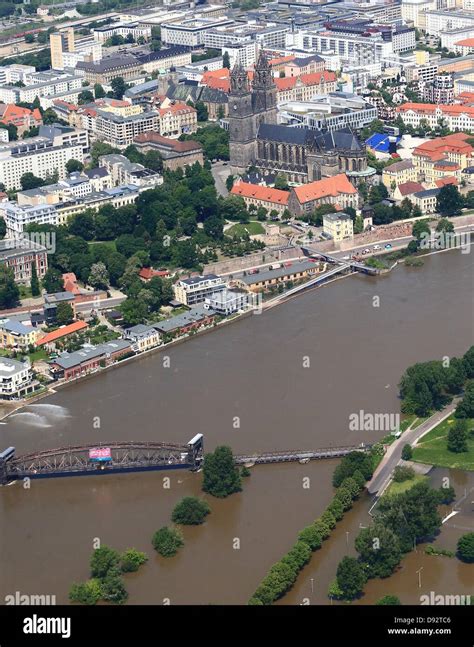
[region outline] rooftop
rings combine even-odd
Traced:
[[[271,188],[264,186],[247,183],[241,181],[234,184],[231,191],[232,194],[248,198],[253,198],[258,200],[270,202],[281,205],[287,205],[290,193],[287,191]]]
[[[336,197],[341,194],[357,194],[357,189],[351,183],[345,174],[340,174],[335,176],[327,178],[303,185],[295,187],[292,190],[301,204],[311,201],[321,199],[325,197]]]
[[[83,321],[77,321],[70,324],[62,327],[52,332],[45,335],[42,339],[37,342],[37,345],[44,345],[55,341],[71,334],[76,333],[89,327],[87,323]]]

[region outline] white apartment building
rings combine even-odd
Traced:
[[[222,47],[222,54],[223,56],[226,52],[229,56],[231,70],[236,65],[241,65],[245,68],[254,65],[257,59],[257,43],[254,41],[243,42],[228,44]]]
[[[217,27],[235,24],[233,20],[223,17],[215,19],[201,19],[197,18],[184,20],[180,22],[162,24],[161,29],[161,36],[162,42],[171,45],[180,45],[192,48],[196,48],[205,45],[205,34],[209,31]]]
[[[464,54],[463,48],[459,49],[455,46],[457,42],[469,39],[474,37],[474,23],[472,26],[459,29],[452,29],[440,32],[441,42],[441,47],[447,47],[451,51],[457,52],[463,54]]]
[[[23,102],[32,103],[36,97],[41,97],[59,94],[75,90],[82,91],[82,76],[63,75],[59,78],[53,78],[42,81],[39,75],[44,73],[33,74],[25,75],[25,81],[28,85],[24,87],[16,87],[9,85],[0,86],[0,101],[6,103],[14,103]]]
[[[142,164],[130,162],[125,156],[118,154],[110,154],[99,157],[99,166],[105,168],[110,176],[115,186],[131,184],[138,186],[142,189],[147,188],[153,188],[163,184],[163,177],[157,172],[145,168]]]
[[[133,142],[134,138],[139,134],[150,131],[159,131],[160,125],[160,117],[158,113],[153,111],[127,117],[108,112],[101,110],[97,110],[95,119],[91,117],[91,126],[95,136],[99,139],[107,142],[119,148],[124,148]]]
[[[33,173],[36,177],[45,178],[57,171],[59,179],[66,177],[66,164],[71,158],[82,162],[84,158],[84,146],[80,143],[72,145],[63,144],[57,145],[50,139],[46,137],[36,137],[0,145],[0,182],[8,190],[21,188],[21,177],[26,173]]]
[[[325,31],[317,32],[302,31],[297,34],[298,46],[303,49],[316,51],[322,55],[326,52],[333,52],[339,55],[341,62],[345,64],[360,66],[376,63],[393,54],[393,46],[392,42],[383,40],[380,34],[373,37],[365,37]]]
[[[439,36],[445,31],[470,27],[474,27],[474,12],[454,10],[438,10],[430,9],[425,12],[425,15],[426,24],[424,28],[427,33],[432,35]]]
[[[202,276],[194,277],[179,280],[173,287],[176,300],[188,306],[203,302],[210,295],[225,289],[225,284],[222,278],[214,274],[210,274]]]
[[[326,129],[333,131],[348,128],[355,130],[365,127],[371,123],[378,115],[376,107],[359,96],[353,94],[336,92],[328,95],[315,96],[311,101],[303,102],[288,102],[279,106],[280,119],[281,123],[298,124],[314,130]]]
[[[29,360],[22,362],[8,358],[2,357],[0,363],[0,398],[9,400],[12,399],[17,399],[34,390],[32,369]]]
[[[31,224],[48,225],[54,226],[58,225],[58,216],[54,205],[19,205],[15,202],[7,202],[0,203],[0,215],[4,218],[7,230],[7,235],[13,237],[22,233],[27,226]]]
[[[142,25],[136,22],[131,23],[113,23],[100,27],[94,28],[92,31],[94,40],[99,43],[105,43],[110,38],[115,35],[118,35],[124,38],[131,34],[136,42],[139,37],[147,40],[151,40],[151,27]]]
[[[26,76],[36,72],[36,68],[32,66],[17,64],[11,64],[9,65],[0,67],[0,85],[5,85],[14,84],[18,82],[25,82],[25,78]]]
[[[419,126],[421,120],[425,120],[431,128],[435,128],[438,124],[438,120],[443,119],[448,129],[452,131],[458,131],[465,132],[474,130],[474,107],[455,105],[451,106],[447,105],[421,104],[406,103],[396,109],[405,124],[415,127]]]
[[[406,23],[412,23],[417,28],[424,28],[425,20],[424,11],[430,9],[436,9],[436,0],[401,0],[401,16]]]
[[[249,23],[248,25],[234,24],[230,26],[222,26],[209,30],[204,37],[204,46],[210,48],[222,49],[226,45],[246,42],[255,41],[259,47],[268,49],[281,48],[285,48],[287,36],[291,33],[291,25],[279,25],[270,23],[266,26]]]

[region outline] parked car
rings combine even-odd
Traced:
[[[373,250],[380,250],[381,248],[381,246],[379,245],[374,245]]]
[[[385,247],[385,249],[392,249],[392,245],[390,244],[386,244]]]

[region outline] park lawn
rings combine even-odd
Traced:
[[[412,488],[415,485],[427,479],[426,475],[415,474],[414,478],[412,479],[401,482],[397,482],[393,481],[392,482],[383,496],[391,496],[400,494],[405,492]]]
[[[88,245],[91,246],[98,245],[102,245],[106,247],[110,248],[110,250],[115,252],[116,250],[115,240],[110,240],[108,241],[89,241]]]
[[[418,444],[413,448],[413,461],[444,467],[461,469],[474,471],[474,437],[468,433],[468,452],[456,453],[448,451],[447,446],[447,437],[449,429],[455,422],[455,418],[451,417],[441,423],[420,440]],[[474,425],[474,419],[468,420],[468,428],[471,429]]]
[[[251,221],[244,224],[238,223],[234,225],[225,231],[225,235],[231,236],[236,235],[240,236],[246,233],[253,235],[264,234],[265,230],[261,223],[256,221]]]

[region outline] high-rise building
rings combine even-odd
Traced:
[[[51,65],[52,69],[57,69],[61,70],[64,69],[63,52],[74,52],[74,29],[70,27],[63,31],[52,33],[50,35]]]

